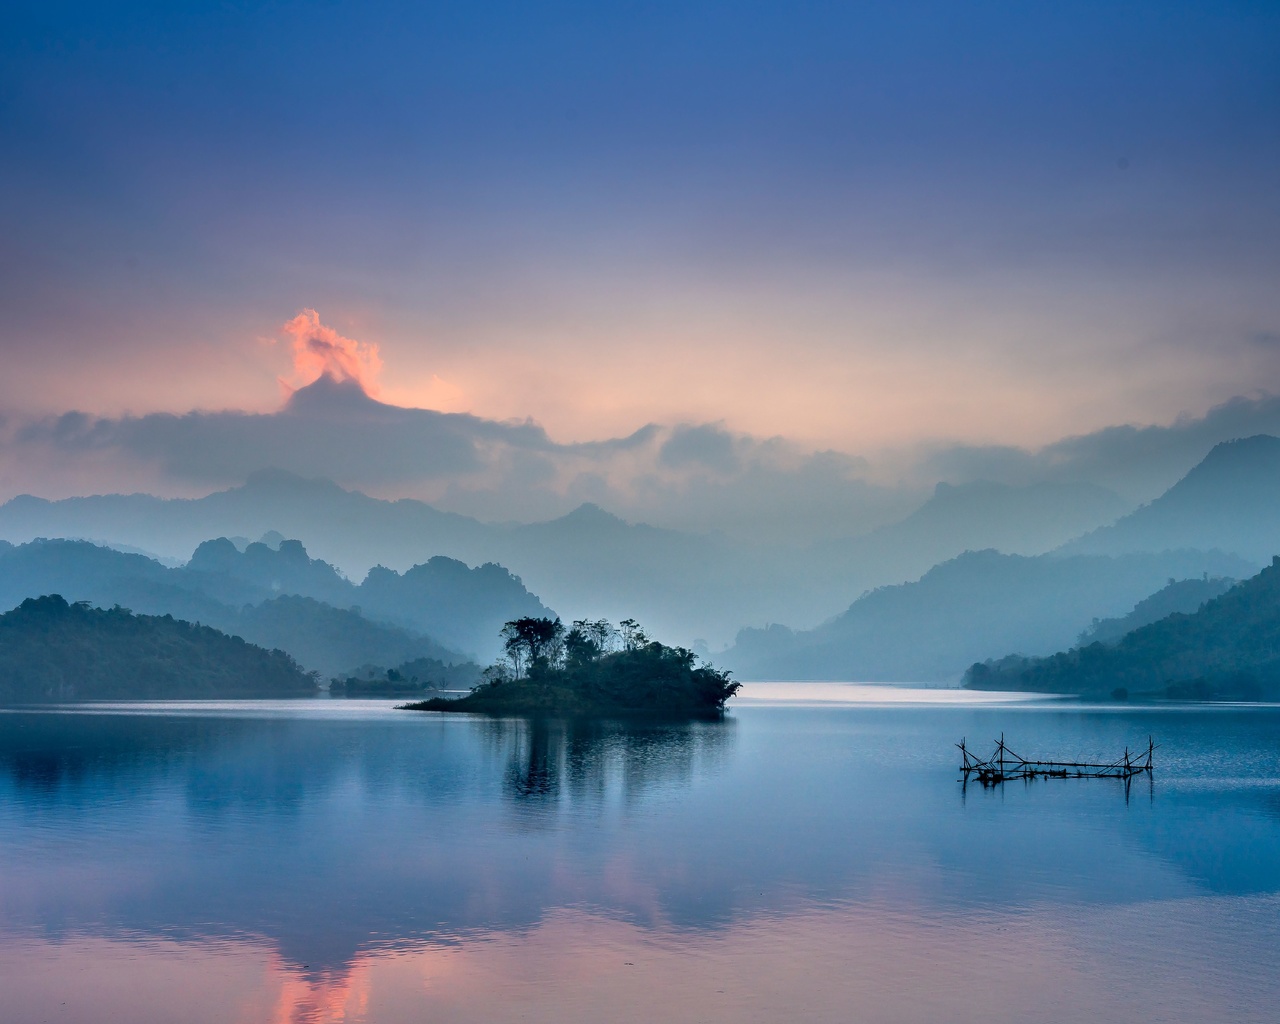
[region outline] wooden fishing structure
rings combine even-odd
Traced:
[[[971,753],[963,739],[957,746],[961,752],[963,781],[967,784],[972,776],[985,787],[992,786],[1016,779],[1029,780],[1039,778],[1111,778],[1129,781],[1136,775],[1153,773],[1153,754],[1156,746],[1150,736],[1147,751],[1131,755],[1127,746],[1121,758],[1109,763],[1042,761],[1023,758],[1008,748],[1002,734],[991,757],[985,760]]]

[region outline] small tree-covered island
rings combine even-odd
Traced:
[[[465,697],[454,699],[439,698],[403,705],[404,709],[501,715],[518,714],[549,714],[569,716],[651,716],[693,718],[722,717],[725,703],[741,686],[726,672],[701,664],[693,651],[652,641],[634,620],[623,620],[616,629],[608,620],[576,620],[567,631],[559,619],[525,617],[507,622],[501,632],[506,657],[485,671],[484,680]]]

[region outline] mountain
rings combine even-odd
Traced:
[[[201,543],[180,575],[206,591],[250,585],[260,594],[291,594],[312,598],[340,608],[357,607],[365,617],[431,635],[445,645],[487,657],[496,655],[500,629],[507,620],[527,616],[537,617],[551,614],[541,601],[524,587],[521,581],[501,566],[490,562],[473,568],[458,560],[438,555],[401,573],[378,565],[371,569],[361,584],[355,585],[327,562],[311,558],[299,540],[283,540],[274,548],[261,542],[248,544],[242,552],[226,537]],[[421,652],[404,658],[437,656]]]
[[[839,572],[866,588],[914,579],[933,566],[968,551],[992,549],[1007,554],[1036,555],[1046,553],[1100,524],[1113,522],[1132,507],[1110,489],[1087,483],[1040,483],[1018,487],[984,480],[957,485],[938,483],[930,500],[900,521],[880,527],[866,535],[818,545],[816,561],[830,572]]]
[[[1196,611],[1206,602],[1220,596],[1236,584],[1238,580],[1225,577],[1210,578],[1206,575],[1201,578],[1178,580],[1170,579],[1167,585],[1149,597],[1139,601],[1129,613],[1119,618],[1096,619],[1078,638],[1076,646],[1086,646],[1095,642],[1114,642],[1135,629],[1157,621],[1174,613],[1191,613]]]
[[[991,546],[1021,553],[1038,553],[1118,515],[1125,507],[1111,492],[1084,484],[1013,487],[986,483],[939,487],[930,501],[904,521],[870,535],[813,545],[757,547],[720,537],[630,523],[590,503],[554,520],[527,524],[488,524],[410,499],[389,501],[278,471],[254,473],[244,485],[196,499],[161,499],[143,495],[111,495],[50,501],[23,495],[0,506],[0,537],[21,543],[40,537],[84,538],[186,560],[209,537],[259,537],[271,531],[303,541],[309,550],[353,580],[362,578],[374,565],[402,571],[440,555],[473,565],[501,563],[567,619],[584,617],[637,618],[678,643],[724,645],[744,623],[782,619],[802,624],[818,623],[868,587],[914,579],[932,565],[969,549]],[[305,590],[295,583],[295,592],[340,604],[317,577]],[[419,623],[415,626],[472,651],[480,648]],[[249,577],[260,586],[272,585],[265,568]],[[198,568],[218,569],[205,563],[206,551],[195,559]],[[272,560],[270,572],[288,570]]]
[[[408,661],[427,659],[449,664],[464,663],[464,656],[434,639],[408,630],[369,620],[356,610],[336,608],[307,597],[285,595],[254,605],[246,606],[222,619],[208,619],[211,624],[240,636],[249,642],[289,652],[301,663],[320,672],[325,678],[342,675],[356,667],[369,664],[395,665]]]
[[[1280,557],[1275,557],[1270,566],[1189,614],[1176,613],[1130,632],[1114,644],[1095,643],[1042,658],[1007,657],[999,661],[973,665],[966,675],[965,686],[983,689],[1011,689],[1122,697],[1144,694],[1193,699],[1280,700]]]
[[[1239,558],[1218,553],[1171,552],[1117,556],[1018,556],[989,551],[969,552],[934,567],[916,582],[876,589],[860,597],[842,614],[812,631],[795,631],[779,626],[741,631],[734,647],[719,658],[743,679],[802,679],[941,682],[955,681],[971,663],[1015,649],[1027,654],[1047,653],[1069,645],[1091,619],[1120,614],[1172,577],[1196,575],[1245,575],[1254,569]]]
[[[141,613],[164,614],[213,626],[267,647],[283,649],[307,668],[332,676],[365,664],[392,665],[422,657],[458,664],[468,656],[413,627],[379,620],[358,610],[360,590],[325,564],[309,558],[299,545],[285,543],[274,553],[264,545],[252,545],[242,554],[225,540],[202,545],[198,567],[168,568],[148,558],[78,541],[37,541],[0,551],[0,607],[11,607],[34,594],[55,593],[103,607],[118,605]],[[491,648],[502,622],[517,613],[545,614],[543,606],[501,568],[470,570],[458,563],[429,573],[440,580],[434,605],[415,605],[411,584],[401,588],[397,620],[440,625],[450,636],[484,635]],[[340,601],[339,607],[289,590],[305,586]],[[449,579],[462,583],[450,590]]]
[[[692,629],[728,638],[742,624],[779,609],[778,595],[800,595],[801,619],[823,615],[832,602],[810,598],[806,587],[784,584],[785,575],[771,561],[751,558],[722,539],[627,523],[590,504],[557,519],[537,524],[486,524],[410,499],[390,501],[370,497],[323,480],[306,480],[280,471],[255,473],[244,485],[196,499],[161,499],[143,495],[110,495],[52,501],[22,495],[0,506],[0,536],[19,543],[41,537],[83,538],[114,545],[123,544],[184,559],[209,537],[260,536],[272,529],[295,538],[355,579],[376,565],[404,571],[440,555],[472,565],[500,562],[567,617],[636,617],[682,638]]]
[[[1265,434],[1217,444],[1206,457],[1163,495],[1109,526],[1100,528],[1060,548],[1063,554],[1106,554],[1186,548],[1209,549],[1216,548],[1238,554],[1262,565],[1280,550],[1280,438]]]
[[[143,494],[90,496],[51,501],[27,495],[17,496],[0,507],[0,536],[18,543],[42,537],[81,539],[126,545],[185,561],[200,543],[212,537],[234,536],[259,537],[274,529],[290,537],[303,538],[325,551],[326,560],[362,571],[379,562],[407,567],[433,554],[469,550],[484,539],[489,529],[476,520],[440,511],[418,500],[384,501],[342,488],[328,480],[306,479],[282,471],[266,470],[251,475],[244,485],[193,499],[165,499]]]
[[[316,693],[317,682],[282,651],[269,651],[213,629],[171,618],[135,615],[123,609],[102,610],[68,602],[59,595],[25,599],[19,607],[0,616],[0,701],[7,703],[89,700],[274,696],[306,696]]]

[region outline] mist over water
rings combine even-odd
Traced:
[[[392,711],[388,703],[323,701],[117,705],[0,714],[0,963],[13,1020],[170,1020],[178,1004],[188,1020],[376,1021],[533,1019],[832,1020],[856,1011],[871,1020],[1087,1021],[1139,1011],[1168,1021],[1273,1020],[1280,1003],[1271,954],[1280,931],[1280,708],[1106,707],[992,695],[810,685],[749,688],[724,722],[652,726],[455,718]],[[1157,769],[1152,782],[1054,781],[985,790],[959,784],[955,741],[980,748],[1001,733],[1026,756],[1093,757],[1158,740]]]

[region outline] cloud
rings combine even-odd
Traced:
[[[281,326],[281,331],[292,338],[295,383],[302,385],[311,384],[323,376],[339,382],[349,381],[358,384],[364,393],[376,397],[379,391],[377,378],[383,366],[377,344],[346,338],[322,323],[316,310],[307,308]]]
[[[677,425],[659,450],[659,460],[662,465],[672,468],[698,467],[725,474],[733,473],[742,466],[738,450],[739,441],[719,424],[687,425]]]
[[[1060,440],[1036,450],[1003,445],[933,445],[885,455],[873,465],[863,458],[836,451],[815,451],[781,437],[760,438],[734,431],[723,422],[647,424],[623,436],[573,443],[558,443],[533,419],[503,420],[388,404],[371,395],[381,367],[377,346],[341,336],[308,308],[281,327],[292,342],[297,385],[276,412],[210,411],[103,417],[76,411],[25,421],[12,416],[0,423],[0,485],[11,494],[23,483],[49,494],[48,482],[60,475],[62,494],[84,493],[93,481],[117,490],[125,482],[164,494],[193,494],[240,483],[260,470],[280,469],[389,497],[414,496],[482,519],[528,521],[555,517],[588,500],[632,520],[765,542],[797,542],[855,535],[907,514],[930,494],[935,483],[986,480],[1014,485],[1085,481],[1108,487],[1134,502],[1150,499],[1172,484],[1219,442],[1258,433],[1280,433],[1280,396],[1264,394],[1230,400],[1203,415],[1156,426],[1121,425]]]
[[[925,454],[915,471],[920,477],[958,483],[976,480],[989,480],[1017,485],[1045,481],[1066,482],[1085,481],[1107,486],[1133,501],[1148,501],[1173,484],[1220,442],[1262,433],[1280,435],[1280,396],[1266,393],[1251,396],[1239,396],[1217,406],[1200,417],[1183,416],[1170,425],[1120,425],[1063,439],[1034,451],[1008,446],[947,446]]]

